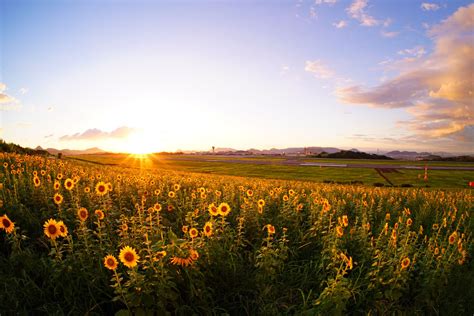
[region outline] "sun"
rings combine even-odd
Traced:
[[[123,146],[126,152],[140,157],[140,156],[144,157],[153,152],[154,151],[153,144],[153,139],[148,135],[144,133],[138,133],[132,135],[128,138]]]

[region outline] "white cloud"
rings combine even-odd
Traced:
[[[366,8],[368,4],[368,0],[354,0],[352,3],[346,10],[351,17],[359,21],[361,25],[366,26],[370,26],[368,27],[379,25],[380,21],[376,19],[372,16],[370,15],[366,12]]]
[[[435,11],[439,9],[440,7],[439,5],[434,3],[429,3],[425,2],[420,5],[422,6],[420,6],[423,11]]]
[[[383,37],[390,38],[391,38],[395,37],[399,35],[399,32],[395,32],[393,31],[391,32],[387,31],[383,31],[383,29],[380,33]]]
[[[417,58],[424,56],[426,52],[423,46],[415,46],[415,47],[398,51],[398,52],[399,55],[408,56],[418,57]]]
[[[324,79],[332,77],[334,73],[330,68],[325,65],[319,60],[316,60],[312,61],[306,61],[305,67],[305,71],[313,73],[316,77]]]
[[[334,4],[338,1],[336,0],[315,0],[315,4],[319,5],[324,4]]]
[[[18,92],[23,95],[27,93],[28,91],[28,89],[26,88],[20,88]]]
[[[334,26],[339,29],[341,29],[347,26],[348,24],[345,20],[341,20],[338,22],[333,23],[333,27]]]
[[[315,8],[313,7],[311,7],[310,10],[310,18],[312,19],[316,19],[317,17],[317,13]]]

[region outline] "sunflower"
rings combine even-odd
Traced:
[[[215,193],[216,196],[219,197],[222,195],[222,192],[218,190],[216,190]]]
[[[225,217],[226,216],[230,213],[231,209],[229,205],[226,203],[221,203],[218,208],[218,212],[220,215]]]
[[[287,202],[289,199],[288,195],[285,194],[283,197],[283,201]]]
[[[457,233],[455,230],[449,237],[449,244],[453,245],[456,242],[457,238]]]
[[[126,231],[128,230],[128,225],[125,223],[124,222],[121,226],[121,230],[125,232]]]
[[[197,229],[193,227],[193,229],[192,227],[189,231],[189,234],[192,239],[196,238],[198,235],[198,231]]]
[[[216,204],[212,203],[208,206],[208,210],[212,217],[213,216],[217,216],[219,214],[218,209],[215,205]]]
[[[130,268],[132,268],[136,266],[138,261],[140,258],[137,254],[135,249],[131,247],[127,246],[124,246],[120,251],[119,258],[122,263],[126,266]]]
[[[185,226],[182,226],[182,232],[186,234],[188,231],[189,230],[187,225],[183,225]]]
[[[59,190],[60,186],[60,182],[56,180],[55,179],[54,186],[54,190],[57,190],[55,191]]]
[[[90,192],[90,188],[89,187],[85,187],[84,190],[85,193],[89,193]]]
[[[208,237],[212,236],[213,232],[212,227],[212,222],[206,222],[206,224],[204,226],[203,230],[204,234]]]
[[[275,234],[275,227],[273,225],[269,224],[268,224],[265,226],[269,235],[274,234]]]
[[[157,196],[161,194],[161,191],[158,189],[157,188],[154,192],[155,195]]]
[[[290,196],[293,196],[295,193],[296,192],[292,189],[291,188],[288,192]]]
[[[106,194],[107,194],[108,190],[107,185],[102,181],[101,181],[97,183],[95,187],[95,191],[97,195],[102,196]]]
[[[408,226],[411,226],[413,222],[411,218],[408,218],[406,222],[407,227]]]
[[[265,201],[263,199],[259,199],[257,203],[259,207],[264,207],[265,205]]]
[[[99,209],[98,210],[94,210],[96,211],[94,212],[96,216],[97,216],[99,220],[103,220],[105,216],[103,211]]]
[[[68,231],[67,227],[64,223],[63,221],[59,221],[58,223],[57,221],[57,224],[59,228],[60,234],[58,234],[62,237],[66,237],[68,233]]]
[[[168,194],[168,195],[170,198],[174,198],[176,195],[177,194],[173,191],[170,191]]]
[[[410,260],[408,257],[405,257],[401,262],[401,266],[402,270],[407,268],[410,264],[411,261]]]
[[[189,258],[194,261],[195,261],[199,258],[199,254],[196,250],[192,249],[191,248]]]
[[[77,215],[82,222],[86,221],[88,217],[88,210],[86,208],[82,207],[78,209],[77,214]]]
[[[158,261],[164,258],[165,256],[166,258],[167,252],[165,251],[159,251],[157,252],[156,252],[154,257],[153,258],[154,261]]]
[[[60,180],[64,177],[63,176],[62,173],[58,173],[60,174],[57,174],[57,179]]]
[[[50,220],[46,221],[43,227],[44,227],[44,234],[49,238],[53,240],[55,240],[61,233],[60,228],[57,222],[53,219],[48,219]]]
[[[253,191],[249,189],[246,191],[246,193],[248,197],[252,197],[253,195]]]
[[[7,233],[11,233],[14,229],[15,226],[13,222],[9,219],[7,215],[6,214],[0,217],[0,228],[4,229]]]
[[[344,233],[343,228],[341,226],[337,226],[336,228],[336,232],[338,237],[342,237]]]
[[[116,258],[112,255],[106,255],[108,256],[104,257],[104,265],[107,269],[112,270],[116,270],[118,266],[118,262]]]
[[[168,205],[167,207],[167,211],[170,212],[171,212],[175,209],[174,208],[172,205]]]
[[[108,192],[112,191],[113,188],[111,183],[109,182],[105,185],[107,186],[107,190]]]
[[[53,198],[55,204],[60,205],[63,201],[63,196],[61,194],[57,193],[56,193]]]
[[[390,220],[390,215],[391,217],[390,213],[386,213],[385,220],[388,221]]]
[[[162,210],[162,206],[158,203],[155,203],[153,207],[154,210],[158,212],[160,212]]]
[[[344,227],[347,227],[349,223],[347,215],[343,215],[342,218],[342,222]]]
[[[69,190],[69,191],[73,189],[74,185],[74,181],[72,179],[68,178],[67,178],[64,183],[64,187],[68,190]]]
[[[175,191],[181,190],[180,189],[180,185],[178,184],[174,184],[173,188],[174,190]]]
[[[34,176],[33,180],[34,184],[35,187],[39,187],[41,183],[40,179],[38,178],[40,177]]]
[[[41,170],[41,172],[40,172],[43,177],[46,173],[46,171],[45,170]]]

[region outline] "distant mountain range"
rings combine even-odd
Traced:
[[[59,150],[54,148],[50,148],[44,149],[40,146],[36,146],[35,150],[44,150],[48,152],[53,155],[58,155],[56,154],[61,153],[64,155],[72,155],[87,154],[91,154],[104,153],[105,151],[99,148],[95,147],[83,150],[75,150],[65,149]]]
[[[229,152],[227,153],[236,152],[247,152],[250,154],[262,154],[271,155],[294,154],[305,154],[303,153],[312,154],[319,154],[323,152],[330,153],[336,153],[341,151],[341,149],[333,147],[289,147],[291,148],[276,149],[278,148],[265,149],[261,150],[252,148],[247,150],[238,150],[231,148],[216,148],[214,153],[218,153]],[[353,151],[357,151],[357,149],[350,149]]]
[[[324,157],[330,158],[375,159],[385,159],[390,158],[398,160],[430,160],[453,161],[474,161],[474,155],[470,154],[454,154],[446,152],[429,152],[401,151],[397,150],[384,153],[384,155],[377,155],[373,152],[366,153],[354,148],[347,150],[334,147],[324,147],[313,146],[309,147],[292,147],[280,149],[276,148],[266,149],[257,149],[253,148],[246,150],[239,150],[232,148],[215,148],[214,152],[218,154],[243,155],[302,155]],[[52,155],[56,155],[61,152],[64,155],[99,154],[108,153],[97,147],[89,148],[84,150],[62,149],[51,148],[43,149],[40,145],[34,149],[24,148],[16,144],[6,142],[0,138],[0,151],[9,152],[15,152],[33,154],[46,154],[46,152]],[[180,151],[180,153],[196,154],[209,154],[213,151]]]

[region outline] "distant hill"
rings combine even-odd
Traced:
[[[452,157],[456,155],[450,153],[444,152],[432,152],[434,153],[427,152],[405,151],[401,151],[395,150],[397,151],[391,151],[384,154],[387,156],[396,159],[414,160],[431,159],[431,157]]]
[[[46,151],[53,155],[58,155],[56,154],[61,153],[64,155],[73,155],[88,154],[92,154],[105,153],[105,151],[99,148],[95,147],[83,150],[76,150],[64,149],[60,150],[53,148],[47,148]],[[37,148],[41,148],[39,145]]]
[[[328,158],[349,159],[372,159],[389,160],[393,160],[393,158],[383,155],[371,154],[363,152],[358,151],[356,152],[351,150],[347,151],[343,150],[336,153],[321,153],[317,155],[316,155],[312,157],[323,158]]]
[[[34,155],[49,155],[49,153],[41,148],[40,149],[36,149],[26,148],[16,144],[12,143],[7,143],[2,139],[0,139],[0,151],[3,152],[16,153]]]

